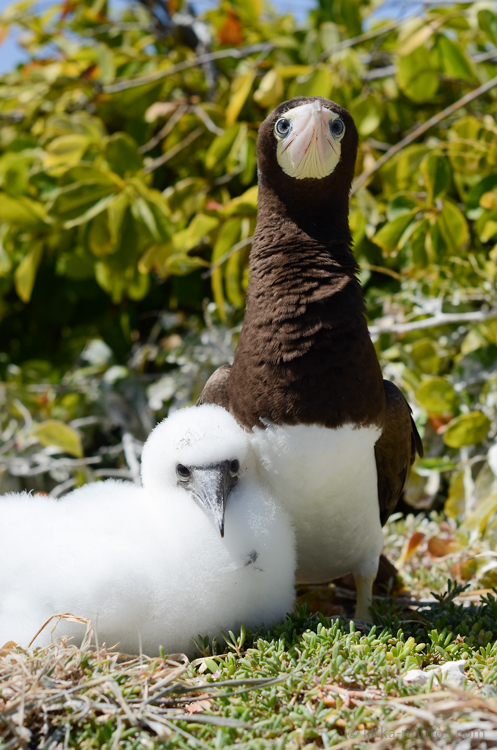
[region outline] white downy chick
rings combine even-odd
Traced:
[[[150,434],[142,454],[142,487],[114,480],[88,484],[59,500],[25,493],[12,493],[0,497],[0,514],[5,532],[0,549],[0,644],[12,640],[25,647],[43,623],[53,614],[70,613],[93,620],[99,643],[110,647],[118,643],[121,652],[157,655],[161,645],[167,653],[194,653],[193,639],[199,635],[220,636],[221,630],[237,630],[243,622],[247,627],[276,625],[293,608],[295,553],[293,532],[289,519],[259,479],[248,436],[227,411],[217,406],[208,405],[180,410],[160,423]],[[61,620],[54,635],[83,636],[84,626]],[[50,625],[36,638],[35,647],[50,643]]]

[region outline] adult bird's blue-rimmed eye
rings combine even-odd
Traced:
[[[185,482],[187,482],[191,477],[191,473],[189,469],[185,466],[179,463],[176,467],[176,473],[180,481]]]
[[[230,474],[233,478],[234,477],[238,475],[240,468],[239,460],[235,459],[230,462],[230,468],[229,466]]]
[[[275,133],[281,137],[286,137],[290,133],[292,129],[292,125],[291,121],[285,118],[280,118],[275,125]]]
[[[344,123],[341,119],[337,118],[337,119],[330,121],[330,131],[334,137],[338,137],[342,135],[345,129]]]

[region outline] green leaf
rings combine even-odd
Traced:
[[[214,248],[211,261],[214,264],[224,256],[239,239],[242,222],[241,218],[237,217],[228,219],[222,226],[219,232]],[[222,267],[217,267],[211,275],[211,283],[215,302],[216,302],[221,320],[226,320],[226,313],[224,307],[224,295],[222,279]]]
[[[262,0],[232,0],[232,5],[239,10],[242,14],[246,16],[251,23],[255,23],[263,11],[263,4]]]
[[[291,97],[302,96],[318,96],[329,97],[332,90],[332,75],[328,67],[323,65],[318,65],[311,74],[304,76],[299,76],[291,88]]]
[[[92,116],[85,111],[81,111],[70,114],[60,113],[50,116],[47,120],[43,134],[44,139],[48,141],[59,136],[74,134],[82,135],[88,138],[91,143],[98,144],[106,133],[104,125],[100,119]]]
[[[469,413],[461,415],[451,420],[443,434],[443,439],[446,445],[455,448],[477,444],[484,440],[490,428],[490,421],[486,415],[479,411],[474,411]]]
[[[398,216],[414,209],[418,209],[423,204],[415,197],[409,193],[402,192],[393,197],[387,208],[387,217],[390,222]]]
[[[21,153],[7,153],[0,158],[0,165],[1,185],[10,196],[15,197],[28,193],[28,184],[29,172],[33,162],[33,157],[25,156]]]
[[[68,252],[62,253],[58,258],[56,264],[56,271],[58,275],[66,276],[71,279],[79,281],[92,278],[94,275],[94,258],[82,246],[78,246]]]
[[[193,218],[187,229],[180,231],[173,236],[172,241],[174,248],[179,252],[186,253],[195,247],[214,229],[219,225],[219,219],[203,214],[199,214]]]
[[[237,119],[250,93],[256,74],[256,70],[254,69],[236,79],[232,86],[232,95],[226,109],[226,121],[227,125],[232,125]]]
[[[259,85],[259,87],[254,93],[254,100],[262,107],[273,107],[280,102],[283,94],[284,88],[283,80],[277,69],[272,69],[263,77]]]
[[[491,42],[493,44],[497,46],[497,15],[488,9],[482,9],[477,13],[478,23],[480,28],[486,35]]]
[[[114,53],[108,45],[100,44],[98,47],[98,59],[100,70],[99,78],[103,84],[109,84],[114,81],[116,73]]]
[[[114,195],[109,195],[102,198],[98,201],[90,206],[84,213],[72,220],[64,222],[64,228],[69,229],[80,225],[86,223],[93,218],[106,209],[114,199]]]
[[[248,139],[248,129],[246,124],[242,124],[226,160],[226,171],[230,173],[238,171],[247,152],[246,146]]]
[[[173,186],[166,188],[162,194],[161,198],[170,211],[170,215],[171,221],[176,222],[187,220],[195,214],[202,210],[205,201],[207,190],[207,180],[197,177],[191,177],[179,181]]]
[[[39,241],[33,243],[29,251],[16,269],[14,276],[14,280],[16,291],[21,300],[26,303],[30,300],[37,272],[43,253],[43,242]]]
[[[235,214],[250,215],[255,215],[257,212],[258,190],[258,186],[253,186],[247,190],[241,195],[235,198],[225,205],[221,211],[224,216],[230,216]]]
[[[84,223],[108,206],[114,198],[115,189],[112,183],[102,184],[90,180],[73,184],[60,189],[49,206],[48,213],[63,222],[67,228]]]
[[[441,70],[449,77],[469,81],[475,81],[475,76],[471,64],[460,45],[443,35],[439,35],[437,39],[437,49],[439,56],[439,63]]]
[[[405,23],[399,34],[398,42],[397,46],[398,54],[404,56],[409,55],[415,50],[426,43],[433,34],[433,29],[431,25],[425,23],[423,19],[419,18],[412,18]]]
[[[485,193],[481,196],[480,200],[480,204],[483,208],[493,210],[497,210],[497,191],[493,190]]]
[[[118,132],[109,137],[106,141],[104,147],[105,158],[111,169],[121,177],[139,172],[143,167],[143,158],[135,141],[128,134]]]
[[[486,243],[497,235],[497,217],[485,221],[482,229],[479,233],[479,237],[482,243]]]
[[[60,187],[68,187],[77,183],[96,184],[106,186],[112,189],[123,186],[122,180],[116,175],[108,170],[104,171],[88,164],[80,164],[66,170],[58,179],[58,183]]]
[[[434,374],[439,371],[441,363],[441,359],[436,345],[431,338],[426,337],[413,342],[411,350],[411,355],[415,361],[417,366],[423,373]]]
[[[422,381],[415,393],[417,401],[422,405],[430,415],[443,416],[453,414],[456,401],[456,393],[452,385],[442,377],[434,377]]]
[[[435,154],[429,154],[423,160],[420,166],[420,170],[423,176],[426,188],[428,192],[430,201],[432,202],[446,191],[449,183],[451,173],[448,161],[444,158]]]
[[[14,226],[18,226],[26,230],[40,229],[46,227],[46,216],[42,204],[22,195],[15,198],[11,197],[5,193],[0,193],[0,221]]]
[[[408,55],[404,56],[398,58],[397,75],[397,79],[400,89],[412,100],[418,103],[431,101],[438,90],[439,77],[436,69],[433,65],[428,51],[423,47],[418,47]]]
[[[417,268],[426,268],[430,263],[430,258],[427,249],[427,242],[426,242],[429,231],[429,223],[426,218],[416,222],[407,244],[413,266]]]
[[[257,164],[256,149],[256,142],[249,132],[249,134],[245,142],[244,151],[242,155],[240,166],[244,165],[242,171],[240,174],[240,181],[243,186],[250,184],[253,180]]]
[[[245,303],[245,298],[242,289],[242,267],[241,263],[243,255],[243,248],[232,253],[228,259],[225,268],[225,284],[227,297],[233,306],[237,308],[242,309]],[[240,224],[240,235],[241,239],[249,238],[251,229],[250,227],[251,221],[247,218],[242,218]]]
[[[54,139],[46,148],[46,156],[44,162],[47,168],[57,167],[62,165],[71,166],[75,165],[79,163],[90,144],[90,139],[85,135],[75,134],[61,136]]]
[[[139,197],[134,199],[131,205],[131,211],[136,220],[141,222],[148,230],[153,240],[157,243],[161,242],[162,238],[156,223],[154,214],[147,202],[141,197]]]
[[[360,0],[339,0],[340,14],[345,25],[346,26],[350,36],[356,36],[361,34],[362,29],[361,4]]]
[[[366,137],[372,134],[379,126],[381,122],[381,111],[378,103],[374,97],[369,94],[364,94],[353,100],[348,106],[348,108],[353,117],[359,133],[361,136]]]
[[[381,247],[386,255],[394,254],[399,249],[402,237],[407,228],[417,213],[417,209],[408,211],[399,215],[391,221],[387,222],[373,237],[373,242]]]
[[[469,229],[466,219],[460,210],[450,200],[444,199],[442,211],[438,214],[437,221],[440,231],[450,251],[456,253],[468,244],[469,240]]]
[[[457,465],[448,459],[440,457],[417,459],[415,466],[416,473],[420,474],[421,476],[428,475],[433,471],[443,472],[446,471],[454,471],[457,467]]]
[[[464,471],[457,471],[450,474],[448,497],[444,507],[445,513],[451,518],[458,519],[463,517],[465,513],[465,499],[464,476]]]
[[[33,434],[43,446],[49,446],[55,445],[65,452],[77,457],[82,457],[83,455],[81,440],[77,432],[63,422],[55,419],[50,419],[40,423],[34,428]]]
[[[199,268],[208,267],[209,263],[200,257],[187,255],[183,253],[176,253],[169,256],[165,261],[165,268],[168,273],[174,275],[186,275]]]
[[[12,266],[12,260],[9,254],[6,250],[3,243],[1,236],[0,239],[0,277],[4,277],[8,275],[11,270]]]
[[[240,125],[236,124],[226,129],[226,131],[221,135],[214,138],[209,147],[206,154],[205,161],[206,169],[211,170],[217,166],[222,164],[230,152],[240,129]]]
[[[108,218],[109,231],[112,244],[116,246],[118,239],[120,230],[125,213],[130,201],[130,195],[125,191],[121,191],[110,203],[107,210]]]
[[[117,250],[117,246],[112,240],[109,224],[109,216],[107,211],[103,211],[91,221],[88,231],[87,239],[88,247],[92,254],[97,257],[102,257],[111,254]]]

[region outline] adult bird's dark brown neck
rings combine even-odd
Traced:
[[[244,323],[227,386],[228,407],[242,425],[251,428],[267,420],[276,424],[321,424],[327,427],[336,427],[348,422],[364,425],[378,423],[384,410],[385,398],[379,363],[368,333],[361,288],[355,275],[357,267],[350,248],[351,240],[348,222],[348,204],[357,148],[357,132],[349,113],[338,105],[320,97],[294,99],[278,107],[261,126],[258,139],[259,199],[258,221],[250,260],[251,272]],[[312,101],[318,102],[323,110],[339,117],[344,125],[339,161],[331,174],[318,179],[307,177],[298,179],[282,171],[273,134],[276,124],[290,110]]]

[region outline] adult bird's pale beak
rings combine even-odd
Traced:
[[[338,116],[323,106],[319,99],[308,103],[289,110],[281,116],[280,120],[288,121],[289,125],[276,123],[275,130],[275,135],[278,141],[277,150],[277,159],[284,172],[297,179],[310,178],[322,178],[330,174],[339,162],[341,149],[339,138],[335,137],[330,129],[330,125]],[[284,133],[288,127],[288,134]]]
[[[233,477],[230,472],[230,461],[224,461],[220,463],[204,467],[191,467],[191,476],[189,487],[197,503],[207,512],[218,528],[222,537],[224,537],[225,510],[228,496],[237,481],[237,476]]]

